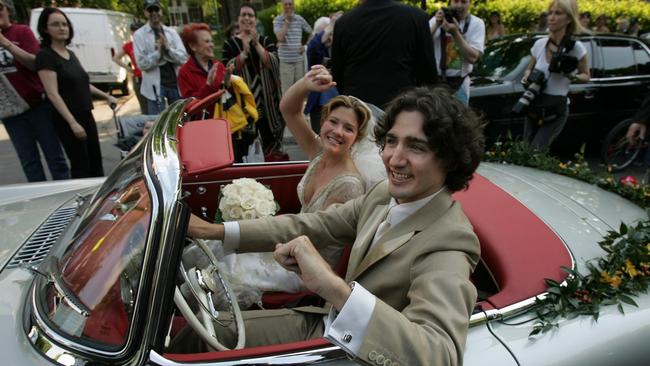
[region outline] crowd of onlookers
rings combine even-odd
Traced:
[[[214,57],[213,32],[207,24],[188,24],[180,33],[163,23],[163,9],[158,0],[144,0],[145,24],[131,24],[132,42],[127,42],[112,59],[131,73],[142,114],[154,118],[169,104],[181,98],[203,98],[220,90],[226,91],[214,110],[214,116],[226,118],[230,124],[236,161],[243,161],[253,144],[261,145],[269,157],[281,150],[285,123],[279,109],[281,97],[315,65],[326,65],[331,71],[337,86],[326,91],[309,93],[303,112],[309,116],[312,129],[317,135],[320,131],[322,107],[337,94],[350,94],[381,108],[400,91],[408,87],[442,81],[452,88],[457,98],[467,106],[470,97],[469,77],[484,48],[485,42],[506,35],[507,31],[498,12],[492,12],[486,22],[470,13],[471,0],[449,0],[449,6],[457,10],[453,14],[441,9],[428,19],[423,11],[391,3],[381,4],[368,1],[343,16],[341,12],[319,18],[312,26],[294,10],[294,0],[282,0],[282,12],[273,20],[274,39],[267,35],[252,5],[245,3],[240,7],[237,21],[227,29],[220,60]],[[37,146],[43,149],[53,179],[77,178],[103,175],[97,128],[92,115],[92,94],[116,103],[115,98],[89,84],[87,75],[74,53],[67,48],[74,35],[74,29],[67,16],[59,8],[45,8],[38,22],[39,44],[27,26],[11,23],[12,0],[0,0],[0,51],[5,57],[0,82],[7,86],[0,100],[3,109],[0,115],[18,154],[24,171],[29,181],[45,180]],[[607,15],[601,14],[594,21],[589,12],[579,13],[580,31],[609,32]],[[620,19],[614,31],[637,36],[639,32],[638,18]],[[530,31],[535,32],[550,32],[548,14],[545,10]],[[399,22],[413,16],[417,21],[407,25]]]
[[[592,13],[588,12],[581,12],[579,16],[579,20],[584,30],[599,33],[618,33],[633,36],[640,36],[640,23],[638,18],[634,17],[627,18],[622,17],[617,20],[616,27],[613,32],[609,26],[609,17],[605,14],[601,14],[592,20]],[[501,20],[500,12],[492,11],[489,16],[486,27],[486,37],[488,41],[506,35],[507,31]],[[537,21],[529,30],[534,33],[545,32],[549,29],[547,23],[548,12],[544,11],[539,14]]]

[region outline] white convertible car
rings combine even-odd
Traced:
[[[212,101],[179,101],[165,111],[149,134],[108,178],[0,187],[0,310],[3,365],[282,365],[308,364],[355,365],[340,348],[322,339],[260,347],[186,354],[170,353],[167,346],[185,325],[205,329],[215,311],[204,297],[212,289],[200,278],[213,267],[186,270],[181,264],[181,255],[188,242],[185,235],[189,212],[213,218],[220,186],[238,177],[251,177],[270,187],[284,213],[300,211],[295,187],[307,167],[307,162],[233,164],[229,130],[225,121],[192,120]],[[467,191],[456,193],[481,242],[482,260],[472,278],[480,292],[476,309],[472,316],[465,354],[465,365],[643,365],[650,361],[650,295],[635,298],[638,307],[625,305],[624,316],[613,306],[603,307],[598,322],[587,316],[560,320],[558,329],[531,338],[534,298],[546,292],[545,277],[561,282],[566,275],[561,266],[585,270],[584,262],[604,253],[596,243],[610,230],[646,217],[642,208],[591,185],[557,175],[520,167],[483,163]],[[264,307],[290,306],[320,300],[294,294],[264,294]],[[386,360],[375,359],[378,364],[389,366]],[[345,269],[345,257],[337,270]]]

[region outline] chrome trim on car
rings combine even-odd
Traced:
[[[144,274],[151,272],[150,268],[158,260],[150,261],[151,251],[159,252],[160,243],[165,243],[170,239],[166,235],[169,231],[170,220],[169,215],[180,192],[180,164],[177,153],[177,144],[175,140],[179,117],[185,106],[186,101],[178,101],[162,113],[158,123],[153,127],[142,149],[144,166],[142,173],[151,197],[152,211],[150,229],[146,244],[139,289],[135,304],[133,322],[143,322],[137,318],[145,317],[147,326],[142,337],[134,339],[134,328],[131,323],[124,345],[115,351],[110,351],[80,343],[60,334],[57,330],[52,329],[40,313],[36,300],[36,292],[40,279],[35,280],[31,293],[31,311],[32,317],[30,334],[34,333],[39,336],[29,337],[33,345],[56,364],[60,362],[52,356],[57,354],[50,354],[48,350],[54,348],[81,361],[83,366],[91,360],[85,356],[79,356],[65,348],[76,352],[99,356],[108,359],[123,358],[132,347],[141,348],[151,343],[151,324],[157,323],[150,319],[161,316],[154,311],[149,311],[151,299],[157,299],[159,276],[168,269],[159,268],[148,293],[143,290]],[[159,225],[160,217],[163,217],[160,237],[154,234]],[[147,353],[136,352],[134,357],[145,358]]]
[[[149,354],[149,361],[157,365],[164,366],[180,366],[184,365],[201,366],[220,366],[243,365],[300,365],[320,363],[331,360],[348,360],[347,354],[337,346],[333,345],[306,351],[280,354],[271,356],[252,357],[244,359],[234,360],[194,362],[190,363],[172,361],[152,350]]]
[[[83,366],[93,361],[89,359],[83,358],[70,352],[54,343],[40,331],[37,326],[32,326],[27,336],[33,345],[44,355],[52,361],[58,364],[70,366]]]
[[[72,205],[67,204],[59,208],[50,215],[38,228],[30,237],[27,241],[13,257],[6,268],[14,268],[25,265],[37,265],[47,256],[53,245],[58,239],[77,212],[79,205],[73,200]]]
[[[300,173],[302,174],[293,174],[277,176],[268,176],[250,177],[246,177],[249,178],[258,180],[265,179],[263,180],[272,179],[280,179],[294,177],[301,177],[305,174]],[[205,181],[185,183],[184,185],[187,186],[201,185],[210,184],[219,184],[228,183],[232,182],[233,179],[227,179],[227,180]]]

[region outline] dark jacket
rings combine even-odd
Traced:
[[[419,9],[390,0],[366,0],[365,2],[337,20],[334,30],[333,43],[331,52],[333,76],[340,94],[355,96],[365,101],[382,107],[401,91],[414,86],[433,84],[437,79],[432,40],[426,13]]]

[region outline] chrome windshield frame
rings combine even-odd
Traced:
[[[140,280],[132,318],[124,345],[114,350],[96,347],[81,342],[53,327],[41,311],[37,298],[42,279],[36,278],[30,292],[30,306],[26,306],[26,329],[30,343],[54,363],[60,363],[60,355],[65,354],[67,360],[73,359],[80,364],[95,362],[99,359],[103,362],[123,362],[130,359],[138,365],[148,358],[148,345],[152,343],[152,324],[157,323],[160,313],[151,309],[160,306],[159,294],[161,278],[166,279],[169,275],[167,269],[156,266],[165,246],[172,246],[171,237],[173,230],[169,227],[175,223],[174,215],[178,198],[181,192],[181,163],[178,155],[177,132],[188,99],[175,102],[161,114],[149,133],[134,152],[142,155],[138,158],[143,164],[142,174],[151,198],[151,220],[149,232],[147,236]],[[111,175],[120,174],[121,163]],[[56,350],[55,355],[47,350]],[[96,193],[91,199],[98,198]],[[101,185],[97,192],[101,191]]]

